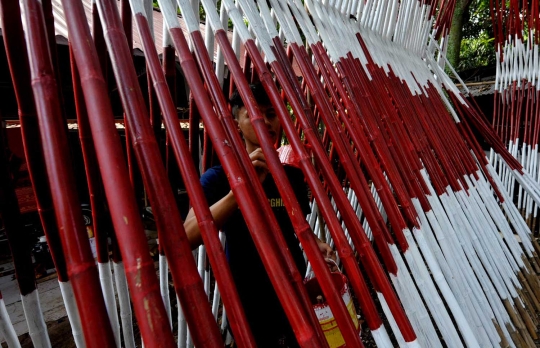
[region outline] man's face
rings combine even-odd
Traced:
[[[260,145],[258,139],[254,130],[248,113],[246,108],[242,106],[239,109],[237,113],[237,118],[239,129],[243,135],[246,145],[246,149],[250,152],[261,146]],[[266,126],[270,134],[273,143],[275,143],[280,133],[280,122],[272,105],[260,105],[259,108],[262,114]]]

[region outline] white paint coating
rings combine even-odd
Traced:
[[[6,305],[5,304],[4,299],[0,299],[0,332],[4,338],[6,342],[10,348],[20,348],[21,346],[16,333],[12,324],[8,313],[6,309]]]
[[[104,263],[98,263],[99,276],[101,287],[107,310],[108,315],[111,325],[117,346],[120,346],[121,339],[120,336],[120,326],[118,318],[114,288],[112,277],[110,262]]]
[[[38,291],[36,288],[34,291],[26,295],[21,295],[22,304],[29,329],[29,334],[33,343],[35,347],[51,348],[51,345],[46,326],[43,316],[40,303]]]
[[[79,313],[74,294],[72,286],[70,281],[64,282],[59,281],[59,285],[66,310],[71,327],[75,343],[78,348],[82,348],[86,347],[82,326]]]
[[[135,348],[135,342],[133,328],[132,313],[126,275],[123,262],[113,262],[114,276],[120,310],[120,317],[125,347],[128,348]]]

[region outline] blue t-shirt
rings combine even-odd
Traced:
[[[249,323],[259,346],[277,347],[276,343],[280,336],[285,335],[290,342],[292,333],[285,315],[262,263],[240,210],[236,210],[221,229],[227,235],[226,251],[230,268],[243,306]],[[262,184],[268,200],[299,271],[302,276],[306,273],[306,267],[303,255],[287,212],[273,178],[269,173],[265,180]],[[200,179],[209,206],[214,204],[230,192],[229,182],[222,166],[216,166],[207,170]],[[292,166],[284,166],[285,171],[304,214],[308,214],[310,210],[307,188],[302,171]]]

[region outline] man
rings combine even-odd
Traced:
[[[226,233],[227,239],[226,252],[237,289],[250,326],[259,347],[298,347],[296,339],[265,270],[230,187],[225,172],[221,166],[216,166],[206,171],[201,178],[201,183],[212,214],[217,227]],[[238,125],[238,129],[244,140],[245,146],[272,208],[300,274],[304,275],[306,271],[305,261],[292,225],[275,183],[271,176],[247,111],[239,94],[235,91],[230,101],[232,112]],[[280,122],[261,84],[250,86],[274,143],[280,134]],[[304,214],[310,213],[307,189],[301,170],[292,166],[283,166]],[[194,211],[190,210],[184,224],[189,239],[193,248],[202,243]],[[331,257],[335,254],[328,245],[318,240],[319,248],[325,257]]]

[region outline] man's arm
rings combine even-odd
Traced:
[[[223,225],[237,209],[238,207],[234,194],[230,191],[229,193],[210,207],[210,211],[217,229],[220,229]],[[184,226],[191,248],[194,249],[203,243],[202,238],[197,219],[192,208],[191,208],[184,222]]]
[[[229,191],[229,193],[210,207],[210,211],[216,225],[217,229],[220,229],[224,224],[239,207],[232,191]],[[202,244],[203,242],[197,219],[193,210],[193,208],[191,208],[184,222],[184,227],[192,250]],[[258,175],[259,181],[262,183],[265,179],[269,171],[262,151],[259,147],[249,155],[253,165]]]

